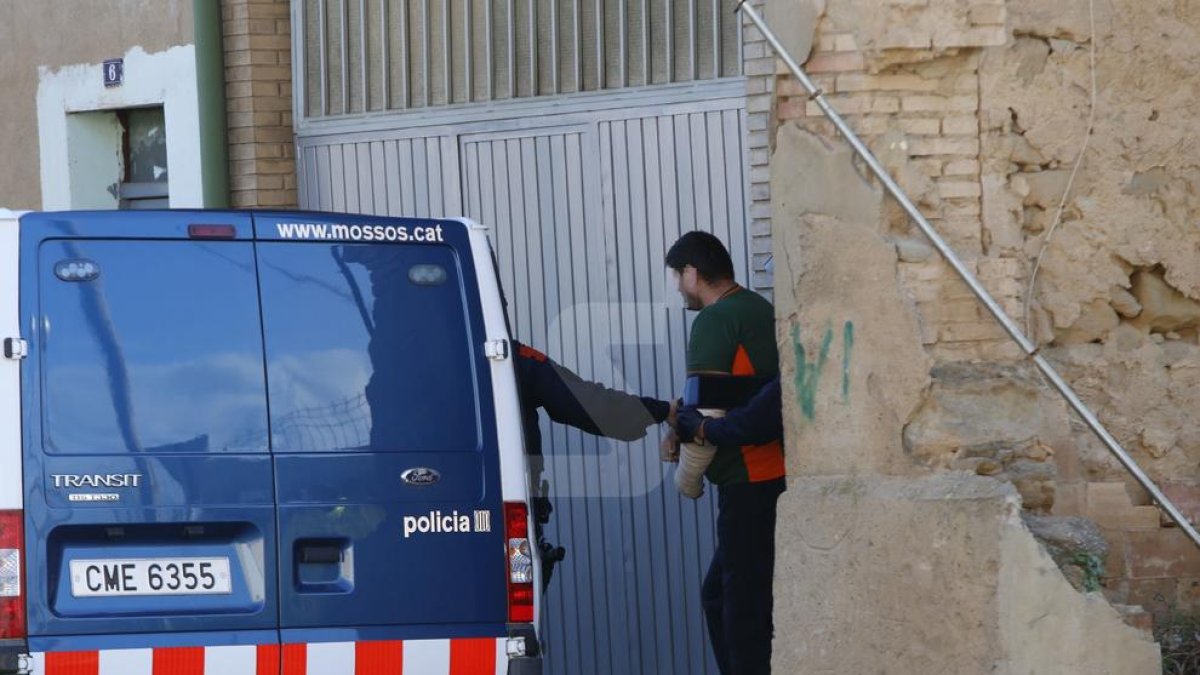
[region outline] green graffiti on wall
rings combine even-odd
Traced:
[[[792,337],[796,361],[795,383],[798,401],[802,412],[808,420],[815,419],[815,404],[820,383],[834,338],[834,332],[831,325],[826,327],[815,361],[809,362],[807,351],[800,338],[800,330],[798,326],[792,326]],[[842,403],[848,403],[850,390],[850,372],[851,358],[854,341],[854,324],[848,321],[843,326],[842,383]]]

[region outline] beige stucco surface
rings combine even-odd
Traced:
[[[107,59],[121,57],[135,46],[151,53],[194,42],[191,0],[14,0],[0,4],[0,123],[4,131],[0,136],[0,206],[16,209],[35,209],[41,206],[40,173],[36,102],[40,67],[54,69],[67,65],[84,63],[97,64]],[[103,76],[97,65],[95,76],[98,80]]]

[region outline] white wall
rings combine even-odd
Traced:
[[[183,45],[150,55],[137,46],[124,54],[124,85],[107,89],[103,86],[102,63],[78,64],[56,69],[40,68],[37,102],[43,210],[57,210],[79,208],[116,208],[115,197],[106,205],[102,191],[113,182],[109,175],[120,175],[120,145],[113,156],[104,116],[77,116],[73,114],[145,106],[163,106],[166,126],[171,208],[203,207],[203,192],[200,153],[201,141],[194,45]]]

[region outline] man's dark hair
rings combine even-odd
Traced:
[[[681,272],[685,266],[690,265],[696,268],[699,277],[710,283],[734,279],[734,273],[732,260],[728,251],[722,242],[715,236],[709,233],[700,231],[692,231],[679,238],[668,251],[665,259],[666,265],[677,272]]]

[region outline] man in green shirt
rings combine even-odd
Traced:
[[[773,597],[774,539],[777,499],[785,488],[783,449],[779,440],[762,445],[720,445],[705,475],[718,491],[717,548],[702,587],[702,601],[716,658],[722,675],[757,675],[770,673]],[[688,309],[699,311],[692,326],[687,351],[688,374],[715,373],[735,375],[777,376],[779,368],[773,307],[765,298],[735,283],[731,257],[722,242],[711,234],[696,231],[683,235],[667,252],[666,264],[673,272]]]

